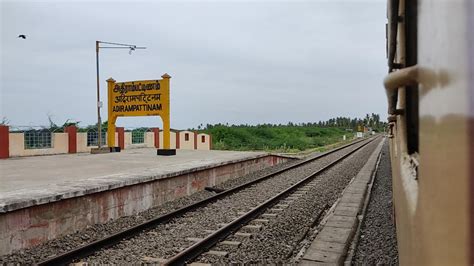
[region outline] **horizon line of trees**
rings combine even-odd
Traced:
[[[388,123],[380,121],[380,114],[370,113],[372,114],[367,114],[362,118],[338,117],[333,118],[323,121],[321,120],[317,122],[305,122],[295,123],[290,121],[286,124],[278,123],[279,124],[266,123],[254,125],[244,124],[232,124],[226,123],[208,124],[204,125],[202,124],[198,125],[197,129],[193,128],[188,128],[188,130],[197,130],[202,131],[209,130],[216,127],[255,127],[259,128],[266,127],[310,127],[333,128],[338,128],[349,129],[354,131],[361,130],[362,127],[369,127],[376,131],[383,131],[387,124]],[[81,127],[78,125],[81,121],[75,122],[71,122],[69,118],[61,125],[56,124],[48,115],[49,125],[45,129],[56,131],[58,129],[64,128],[70,125],[76,125],[81,133],[90,130],[98,129],[97,123]],[[0,125],[8,125],[9,121],[5,117],[1,120]],[[102,128],[106,130],[107,129],[108,121],[104,121],[102,124]],[[140,128],[147,128],[145,127],[137,127]]]
[[[228,127],[259,127],[257,128],[266,127],[310,127],[333,128],[339,128],[350,129],[356,131],[360,129],[365,126],[374,130],[379,131],[383,131],[387,124],[386,122],[380,121],[380,114],[371,113],[362,118],[339,117],[333,118],[323,121],[321,120],[317,122],[303,122],[297,123],[289,122],[285,124],[279,123],[278,124],[266,123],[254,125],[244,124],[231,124],[227,123],[207,124],[200,124],[197,128],[197,130],[209,130],[214,128],[223,126]],[[188,130],[196,130],[195,128],[191,128]]]

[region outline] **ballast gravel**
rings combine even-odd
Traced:
[[[163,260],[171,257],[195,243],[191,239],[204,237],[208,235],[208,230],[217,230],[221,224],[229,223],[239,216],[239,212],[245,212],[261,203],[315,171],[320,169],[332,161],[353,149],[364,144],[360,143],[336,152],[313,162],[277,175],[269,179],[262,181],[247,188],[176,218],[165,224],[160,225],[146,232],[129,239],[125,240],[110,248],[101,250],[90,256],[79,261],[96,264],[109,263],[138,262],[144,262],[151,257],[157,260]]]
[[[305,235],[325,210],[329,208],[338,198],[351,179],[356,176],[380,141],[375,141],[328,170],[317,177],[306,186],[309,190],[291,203],[283,211],[279,212],[277,217],[269,219],[269,223],[263,224],[263,229],[252,238],[248,239],[237,238],[233,236],[225,240],[237,240],[242,241],[240,248],[217,245],[212,250],[224,250],[228,252],[228,256],[223,258],[213,256],[201,255],[195,262],[211,263],[220,265],[236,263],[239,264],[292,264],[296,262],[292,260],[301,247],[300,243],[306,238],[310,236]]]
[[[155,217],[209,197],[216,194],[214,192],[202,191],[192,195],[169,202],[157,207],[135,215],[124,217],[102,224],[97,224],[89,227],[84,230],[55,239],[29,249],[21,250],[5,256],[0,256],[0,264],[11,263],[32,264],[61,253],[136,225]],[[128,255],[122,256],[114,256],[114,249],[107,249],[98,253],[104,255],[103,261],[99,255],[96,262],[108,263],[119,262],[144,261],[156,259],[156,246],[148,252],[141,252],[139,248],[143,246],[132,238],[128,242],[132,246],[127,246],[122,242],[116,246],[121,252]],[[223,188],[227,188],[242,184],[278,170],[298,162],[298,159],[272,167],[257,171],[240,178],[230,180],[220,185]],[[162,248],[164,257],[169,256],[183,249],[183,245],[188,246],[190,242],[179,237],[173,237],[164,241],[169,244],[165,246],[168,250]],[[172,233],[177,229],[174,221],[168,223],[143,234],[147,240],[160,238],[157,234],[163,227]],[[200,228],[216,226],[214,219],[210,219],[205,215],[197,215],[195,219],[207,221]],[[323,165],[344,151],[339,151],[334,154],[317,160],[316,165]],[[191,230],[184,230],[182,235],[196,237],[204,236],[203,232]],[[241,205],[242,210],[252,207],[252,205],[258,203],[256,199]],[[224,212],[216,212],[214,215],[222,218]],[[222,221],[227,221],[230,217],[225,216]],[[361,144],[357,144],[347,149],[352,149]],[[227,209],[232,209],[231,205],[227,205]],[[255,189],[253,194],[260,194]],[[271,189],[273,185],[265,185]],[[159,241],[159,247],[163,241]],[[90,258],[96,259],[95,255]],[[232,213],[225,213],[229,215]]]
[[[353,263],[359,265],[399,265],[396,232],[392,212],[393,205],[392,200],[392,182],[390,158],[388,145],[386,141],[382,150],[381,159],[372,190],[371,195],[364,222],[362,226],[358,245],[353,259]]]

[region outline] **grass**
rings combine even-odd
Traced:
[[[352,139],[353,133],[349,132],[342,128],[332,127],[307,126],[291,125],[261,125],[253,126],[241,125],[237,126],[215,125],[199,131],[212,135],[213,144],[213,148],[217,150],[228,150],[247,151],[251,150],[258,151],[265,151],[291,153],[295,153],[308,150],[313,151],[322,151],[328,149],[329,145],[341,142],[345,134],[347,140]]]

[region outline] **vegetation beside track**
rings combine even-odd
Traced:
[[[277,152],[281,153],[320,152],[348,142],[354,137],[355,132],[363,130],[364,127],[372,129],[377,132],[381,132],[385,128],[386,123],[380,121],[380,115],[371,113],[362,118],[337,117],[324,121],[297,124],[290,122],[286,124],[233,125],[225,124],[207,124],[206,126],[200,125],[196,129],[192,128],[187,130],[210,134],[212,138],[213,149],[220,150],[233,150],[242,151],[255,150]],[[80,122],[72,122],[68,119],[61,127],[52,121],[51,117],[49,117],[50,127],[43,127],[39,129],[28,129],[28,131],[39,135],[42,131],[58,132],[62,132],[66,126],[74,125],[78,128],[78,132],[98,131],[97,124],[83,127],[78,126]],[[139,127],[129,131],[143,137],[144,132],[149,131],[149,127]],[[105,121],[101,125],[104,139],[109,122]],[[91,135],[91,140],[94,141],[98,136]],[[346,140],[342,140],[345,134]]]
[[[291,122],[285,125],[262,124],[258,125],[233,125],[223,124],[207,125],[202,129],[202,125],[198,126],[198,131],[212,135],[213,149],[220,150],[262,150],[276,152],[283,152],[288,153],[304,151],[323,151],[334,144],[339,143],[343,141],[343,134],[348,141],[353,138],[356,131],[361,130],[364,126],[369,127],[377,131],[383,131],[385,123],[381,122],[378,114],[368,114],[363,118],[352,118],[340,117],[312,123],[305,123],[295,124]]]
[[[322,128],[315,126],[308,127],[304,126],[287,125],[281,126],[267,125],[245,126],[242,125],[238,126],[215,125],[208,128],[202,132],[212,135],[213,143],[213,148],[219,150],[266,150],[286,152],[297,151],[320,147],[337,142],[342,140],[343,134],[352,139],[353,133],[340,128]]]
[[[340,117],[313,123],[305,123],[295,124],[291,122],[285,125],[262,124],[260,125],[232,125],[224,124],[206,125],[203,129],[201,124],[198,128],[198,131],[212,135],[213,149],[220,150],[259,150],[290,153],[310,150],[311,151],[322,151],[334,144],[340,143],[345,135],[347,140],[352,139],[356,131],[363,129],[364,126],[373,128],[376,131],[381,131],[385,125],[380,120],[378,114],[373,114],[361,119]]]

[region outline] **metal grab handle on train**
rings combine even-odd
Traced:
[[[412,66],[408,67],[389,73],[384,80],[384,84],[388,101],[388,114],[392,115],[397,113],[396,107],[398,94],[398,88],[401,87],[417,84],[419,79],[419,69],[417,65]]]
[[[389,122],[388,127],[389,125],[389,132],[388,136],[389,138],[393,138],[394,137],[393,130],[396,124],[394,123],[396,122]]]

